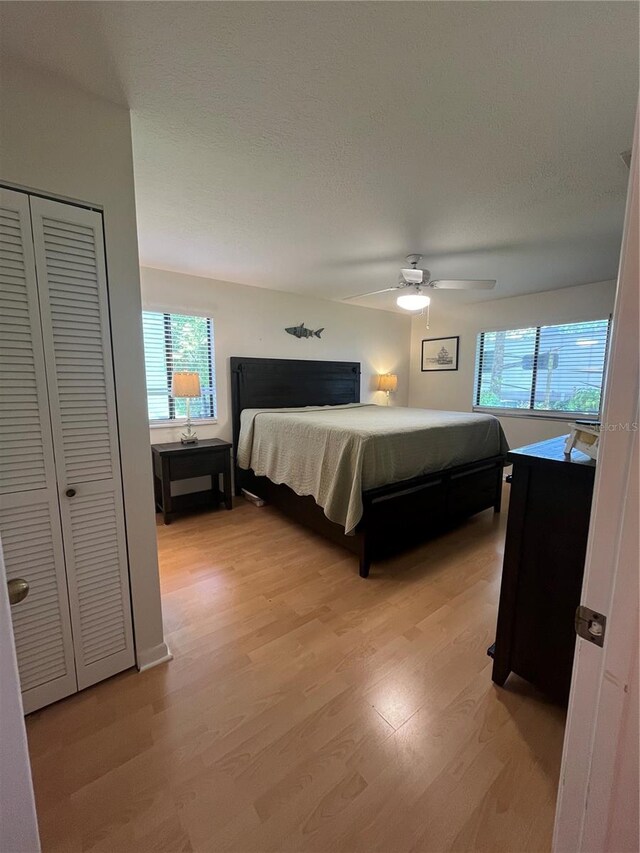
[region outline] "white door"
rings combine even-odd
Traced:
[[[28,196],[0,188],[0,536],[3,541],[7,578],[23,578],[30,586],[27,597],[11,610],[25,711],[29,712],[77,691],[52,440],[39,313]]]
[[[0,851],[27,851],[31,853],[39,853],[40,845],[23,709],[20,693],[20,687],[7,591],[5,568],[0,540],[0,719],[2,723],[1,735],[2,739],[0,769],[0,808],[2,815],[0,822]]]
[[[640,190],[638,121],[637,117],[627,207],[602,420],[607,427],[601,436],[581,603],[608,617],[603,648],[582,639],[577,640],[557,808],[553,848],[556,853],[636,853],[640,848],[638,796],[638,623],[639,587],[638,496],[639,292],[640,270]]]
[[[81,689],[133,665],[134,657],[112,357],[102,219],[99,212],[31,196],[32,224],[53,437],[78,684]]]

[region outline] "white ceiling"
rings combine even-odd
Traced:
[[[630,147],[638,81],[638,4],[622,2],[282,2],[105,2],[0,2],[3,50],[132,109],[141,263],[147,265],[273,288],[336,298],[393,284],[407,252],[421,252],[434,278],[498,278],[497,290],[470,298],[496,298],[615,277],[628,173],[618,154]],[[393,308],[393,293],[365,301],[374,307]],[[467,293],[437,293],[437,300],[469,300]]]

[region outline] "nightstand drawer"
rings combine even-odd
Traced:
[[[170,480],[177,480],[224,473],[226,454],[221,452],[203,452],[199,450],[192,453],[185,451],[175,456],[170,458]]]

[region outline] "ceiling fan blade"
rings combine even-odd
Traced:
[[[342,298],[342,301],[344,301],[361,298],[369,296],[376,295],[380,293],[389,292],[394,290],[401,289],[404,285],[397,285],[395,286],[371,292],[363,293]]]
[[[439,289],[477,290],[484,290],[493,289],[496,284],[496,280],[432,280],[429,284]]]

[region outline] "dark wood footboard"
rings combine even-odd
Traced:
[[[343,528],[326,517],[321,507],[309,496],[299,496],[285,485],[277,485],[265,477],[258,477],[251,471],[236,470],[237,486],[239,490],[244,488],[280,509],[289,517],[347,548],[358,556],[360,576],[366,578],[374,561],[418,544],[453,522],[492,507],[497,513],[500,509],[504,456],[494,456],[486,459],[363,492],[363,516],[353,536],[346,535]]]
[[[364,513],[361,523],[365,542],[360,555],[360,575],[366,578],[372,561],[420,543],[439,530],[458,520],[490,508],[500,511],[504,457],[497,456],[363,492]]]

